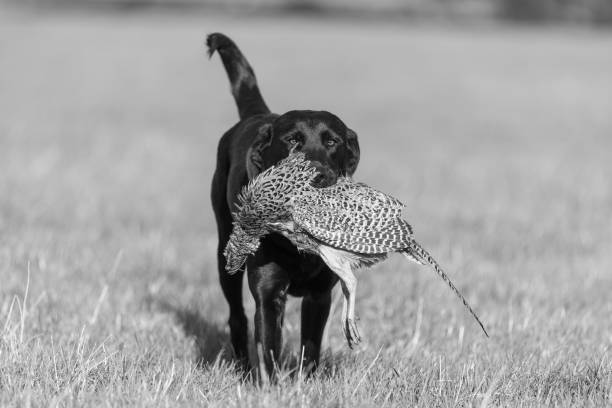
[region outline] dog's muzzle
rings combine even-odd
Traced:
[[[312,180],[312,185],[319,188],[326,187],[330,186],[336,183],[338,176],[334,171],[323,165],[319,162],[314,161],[310,163],[316,168],[318,175]]]

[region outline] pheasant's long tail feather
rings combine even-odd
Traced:
[[[407,259],[420,265],[427,265],[429,262],[425,259],[424,259],[417,253],[410,248],[401,251],[401,254],[404,255]]]
[[[450,279],[431,255],[414,240],[411,240],[409,247],[403,250],[402,253],[409,259],[418,263],[425,262],[432,266],[432,267],[436,272],[448,285],[451,289],[463,303],[478,323],[486,336],[489,337],[489,336],[483,324],[478,317],[459,290],[454,285]]]

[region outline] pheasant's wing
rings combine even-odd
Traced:
[[[236,207],[237,211],[233,213],[234,220],[240,225],[251,230],[261,229],[267,221],[276,220],[286,214],[287,203],[293,195],[299,194],[301,190],[308,187],[317,174],[316,170],[305,158],[303,153],[299,152],[291,154],[277,164],[268,168],[251,180],[238,194]]]
[[[341,178],[335,185],[325,188],[317,189],[309,192],[316,198],[307,197],[312,201],[353,211],[372,211],[385,210],[389,216],[401,217],[401,212],[405,205],[397,199],[389,195],[379,191],[363,183],[356,183],[347,178]]]
[[[353,252],[367,254],[380,254],[398,250],[405,248],[412,236],[412,227],[400,217],[403,204],[398,200],[365,185],[345,181],[331,187],[320,189],[315,189],[293,200],[292,213],[294,220],[298,225],[315,238],[331,246]]]

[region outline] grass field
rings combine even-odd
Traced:
[[[238,407],[473,406],[606,406],[612,401],[612,55],[612,32],[502,27],[453,28],[411,23],[393,25],[270,18],[247,20],[215,16],[11,14],[0,18],[0,406],[234,406]],[[279,384],[263,386],[241,381],[232,364],[226,325],[227,308],[217,283],[215,259],[216,233],[208,194],[217,140],[238,118],[219,59],[206,60],[203,43],[206,32],[223,31],[234,37],[254,65],[267,103],[278,113],[295,108],[328,109],[343,118],[360,136],[363,157],[355,177],[394,194],[408,205],[404,215],[415,227],[417,237],[441,261],[489,328],[489,340],[435,274],[396,257],[359,275],[357,310],[365,343],[353,352],[345,347],[338,308],[330,319],[322,369],[311,379],[296,374],[299,337],[299,301],[289,300],[285,331],[286,356]],[[249,296],[248,315],[254,312]]]

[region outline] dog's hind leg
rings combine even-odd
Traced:
[[[217,256],[218,260],[219,279],[223,293],[228,303],[230,311],[228,322],[230,330],[230,336],[235,355],[238,361],[244,369],[248,371],[250,367],[248,355],[248,322],[244,311],[242,291],[244,270],[241,270],[234,274],[229,275],[225,269],[225,258],[223,254],[223,250],[227,241],[222,241],[220,238]]]
[[[227,176],[226,163],[224,155],[219,155],[216,172],[213,178],[211,197],[217,223],[218,237],[217,259],[219,279],[223,293],[229,305],[229,324],[231,341],[235,355],[242,367],[248,371],[250,367],[248,355],[248,324],[244,309],[242,292],[244,271],[242,270],[230,275],[225,269],[226,259],[223,252],[231,234],[232,224],[231,215],[226,200]]]

